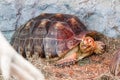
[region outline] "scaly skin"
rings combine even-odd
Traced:
[[[67,53],[67,56],[66,54],[64,58],[57,61],[56,64],[58,66],[68,66],[72,64],[73,64],[79,60],[84,58],[94,53],[98,54],[102,54],[104,52],[105,44],[102,42],[98,41],[94,41],[94,39],[93,38],[88,36],[89,37],[84,37],[81,42],[80,45],[79,45],[72,49]]]

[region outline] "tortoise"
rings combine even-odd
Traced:
[[[86,26],[80,21],[78,17],[75,16],[70,14],[54,13],[42,13],[42,14],[36,17],[29,20],[28,22],[17,29],[12,38],[11,43],[16,50],[23,56],[23,57],[28,58],[25,56],[29,54],[31,56],[37,54],[42,58],[44,58],[48,61],[54,61],[56,65],[69,65],[74,63],[81,59],[90,55],[94,53],[98,54],[102,54],[105,50],[105,44],[101,41],[99,39],[100,36],[98,32],[97,31],[87,30]]]

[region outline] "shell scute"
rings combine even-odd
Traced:
[[[78,40],[74,37],[80,34],[82,32],[87,30],[85,26],[81,23],[79,19],[75,16],[67,14],[63,14],[59,13],[55,14],[48,13],[44,13],[40,15],[39,16],[34,18],[30,20],[25,24],[20,27],[15,33],[12,39],[11,43],[15,48],[16,50],[22,54],[26,54],[27,52],[31,53],[32,56],[34,53],[38,53],[41,57],[51,58],[56,57],[61,57],[66,54],[67,54],[67,52],[76,46],[80,43],[80,40]]]

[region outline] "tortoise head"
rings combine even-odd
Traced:
[[[90,53],[90,54],[94,52],[96,45],[94,39],[92,37],[86,36],[88,37],[83,37],[82,41],[81,39],[80,47],[80,51],[83,53]]]
[[[99,41],[95,41],[92,37],[88,36],[85,37],[84,36],[80,44],[80,49],[82,53],[88,53],[92,54],[93,52],[97,54],[102,54],[104,52],[105,48],[105,44],[103,42]]]
[[[91,53],[102,54],[105,50],[105,44],[103,42],[99,41],[98,41],[102,36],[103,35],[96,31],[85,31],[80,34],[76,36],[75,35],[75,39],[82,41],[80,43],[80,51],[83,53],[85,53],[90,54],[88,53],[93,54]]]

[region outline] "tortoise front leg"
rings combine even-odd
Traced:
[[[55,63],[55,66],[63,66],[61,67],[65,66],[68,66],[74,64],[75,64],[75,63],[77,60],[77,53],[79,49],[77,45],[76,47],[75,47],[69,51],[66,55]]]
[[[99,41],[94,41],[94,39],[92,37],[88,36],[86,37],[84,37],[81,42],[80,45],[80,52],[78,53],[81,53],[78,58],[78,60],[79,60],[90,55],[94,53],[98,54],[102,54],[104,52],[105,44],[103,42]]]
[[[95,41],[95,45],[96,45],[94,52],[94,53],[99,54],[103,54],[105,50],[106,45],[102,42],[100,41]]]

